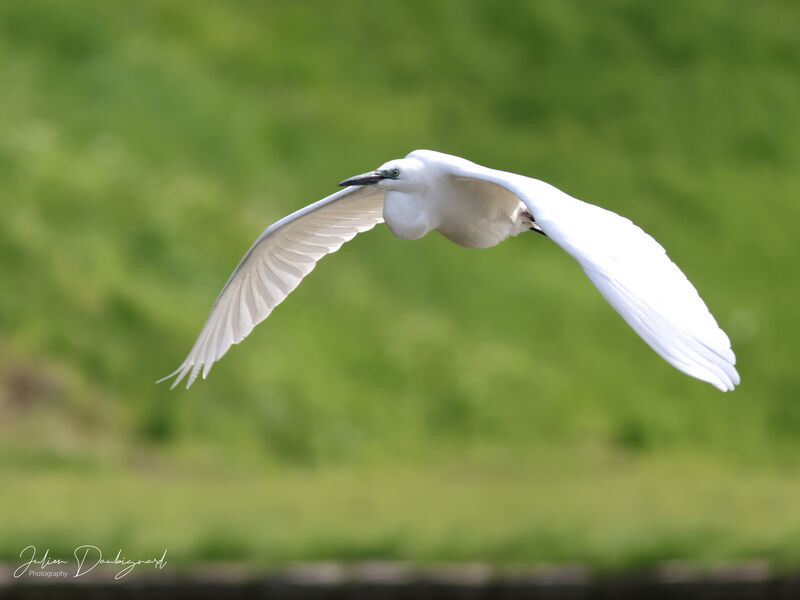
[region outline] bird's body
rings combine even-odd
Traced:
[[[722,390],[731,390],[740,382],[729,341],[690,282],[654,239],[623,216],[573,198],[543,181],[481,166],[464,159],[428,150],[416,150],[404,158],[387,162],[377,170],[341,182],[347,188],[284,218],[268,228],[246,254],[222,290],[193,349],[182,365],[168,377],[177,376],[173,387],[188,375],[187,388],[202,370],[203,377],[232,344],[239,342],[283,300],[314,267],[321,257],[338,249],[345,241],[383,221],[398,238],[415,240],[434,230],[456,244],[471,248],[487,248],[531,228],[547,236],[576,259],[595,286],[645,342],[675,367]]]
[[[451,170],[460,163],[478,166],[463,159],[430,151],[418,150],[406,157],[402,173],[412,171],[419,174],[413,190],[390,190],[386,192],[383,213],[386,224],[395,235],[403,239],[418,239],[434,229],[456,244],[471,248],[485,248],[493,246],[510,237],[531,229],[531,220],[524,203],[504,187],[487,181],[466,177],[454,177]]]

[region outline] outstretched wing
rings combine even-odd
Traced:
[[[692,284],[656,240],[626,218],[590,204],[571,199],[571,206],[562,210],[556,219],[534,217],[545,233],[575,258],[600,292],[625,320],[655,351],[676,368],[694,377],[710,383],[723,391],[733,390],[740,380],[729,338],[719,326]]]
[[[382,213],[384,192],[376,186],[352,186],[333,194],[282,219],[266,229],[244,256],[221,291],[190,353],[178,369],[158,382],[176,377],[172,389],[188,374],[187,388],[193,383],[200,372],[206,378],[214,362],[222,357],[232,345],[238,343],[280,303],[291,293],[324,255],[334,252],[360,232],[367,231],[383,221]]]
[[[719,326],[694,287],[657,241],[629,220],[615,213],[573,198],[544,182],[518,175],[490,169],[459,159],[451,162],[451,172],[460,177],[471,177],[501,185],[516,195],[525,204],[544,233],[576,259],[598,290],[631,327],[662,357],[681,371],[715,386],[722,391],[732,390],[741,381],[735,366],[736,359],[728,337]]]

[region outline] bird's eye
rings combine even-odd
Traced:
[[[391,170],[391,176],[392,178],[396,178],[398,177],[400,172],[399,169],[395,168]]]

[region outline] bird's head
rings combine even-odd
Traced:
[[[424,178],[424,163],[417,158],[404,158],[390,161],[385,163],[375,170],[343,180],[338,185],[342,187],[362,185],[376,185],[387,190],[412,191],[420,185]]]

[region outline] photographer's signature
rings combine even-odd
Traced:
[[[26,574],[37,577],[69,577],[69,566],[74,562],[76,568],[72,578],[78,578],[90,572],[100,565],[108,565],[115,568],[120,567],[113,578],[117,580],[121,579],[130,573],[139,565],[151,565],[155,568],[161,570],[167,563],[166,559],[167,549],[165,548],[161,556],[143,559],[130,559],[124,556],[120,548],[113,558],[105,557],[99,547],[87,544],[75,548],[72,561],[53,556],[47,548],[41,556],[37,556],[37,548],[33,545],[26,546],[20,553],[20,558],[25,561],[13,573],[14,578],[18,578]]]

